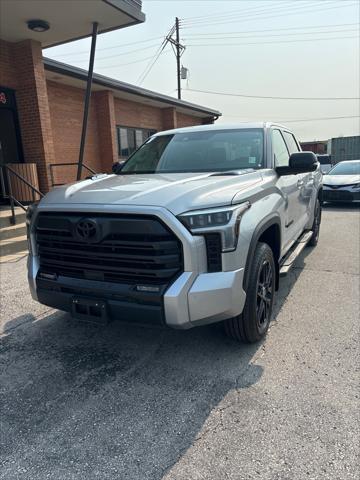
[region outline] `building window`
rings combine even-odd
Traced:
[[[156,133],[156,130],[144,129],[129,127],[117,126],[118,149],[118,153],[119,157],[125,157],[125,158],[129,156],[146,141],[147,138]]]

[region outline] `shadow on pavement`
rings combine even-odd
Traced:
[[[3,398],[2,403],[0,450],[3,463],[1,478],[29,478],[44,479],[49,474],[54,478],[146,479],[160,480],[164,474],[194,442],[202,429],[217,428],[210,413],[220,402],[230,402],[245,389],[259,381],[264,370],[253,358],[263,345],[241,345],[225,337],[221,324],[185,331],[140,327],[114,323],[105,327],[76,323],[65,313],[57,312],[39,319],[24,316],[9,321],[0,345],[1,371],[0,387]],[[297,278],[298,272],[282,280],[274,308],[276,316]],[[25,321],[19,328],[14,328]]]

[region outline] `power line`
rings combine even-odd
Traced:
[[[189,47],[199,47],[220,46],[231,46],[254,45],[260,45],[260,46],[268,44],[294,43],[310,42],[319,41],[339,40],[344,39],[356,39],[360,38],[356,35],[354,36],[331,37],[325,38],[299,39],[291,40],[281,40],[266,42],[253,42],[231,43],[220,43],[198,44],[188,44]]]
[[[306,119],[290,120],[284,120],[278,122],[280,123],[295,123],[300,122],[319,121],[336,120],[341,119],[360,118],[360,116],[358,115],[354,115],[352,116],[344,116],[326,117],[310,118]]]
[[[311,29],[318,28],[327,28],[347,26],[354,26],[354,25],[358,26],[359,22],[354,23],[335,24],[323,25],[310,26],[296,27],[281,28],[273,29],[250,30],[231,32],[219,32],[207,33],[187,34],[187,37],[202,37],[212,35],[233,35],[247,33],[261,33],[278,31],[301,30]],[[298,34],[302,34],[304,32],[298,32]]]
[[[160,56],[162,52],[168,43],[168,37],[172,35],[173,34],[175,29],[175,25],[173,25],[168,34],[163,40],[153,58],[145,68],[141,75],[139,76],[138,81],[139,85],[141,85],[150,72]]]
[[[96,60],[99,61],[104,60],[112,58],[116,58],[123,55],[128,55],[137,52],[146,50],[153,49],[158,46],[158,43],[154,44],[153,44],[147,47],[142,48],[134,49],[130,51],[125,52],[121,52],[111,55],[99,58]]]
[[[329,101],[336,100],[360,100],[360,97],[288,97],[268,96],[254,95],[229,93],[204,90],[192,89],[185,89],[188,91],[199,93],[218,95],[234,97],[250,98],[261,99],[287,100],[331,100]]]
[[[316,11],[320,8],[321,11],[327,9],[340,8],[345,5],[339,5],[337,1],[322,1],[305,5],[300,5],[292,3],[291,5],[283,7],[272,8],[268,8],[264,10],[251,13],[243,13],[235,15],[229,15],[228,17],[209,19],[203,19],[192,22],[182,22],[183,28],[192,28],[204,25],[210,25],[230,23],[240,20],[244,20],[266,18],[288,15],[293,13],[298,14]],[[358,5],[355,2],[346,6]],[[271,14],[270,17],[266,14]]]
[[[223,13],[224,12],[213,13],[208,15],[189,17],[184,17],[180,20],[186,22],[204,18],[215,17],[217,18],[221,16],[226,15],[232,14],[241,13],[249,11],[255,11],[259,9],[264,9],[262,8],[266,5],[265,4],[263,5],[259,5],[259,6],[240,10],[238,9],[230,11]],[[289,4],[294,2],[290,1],[284,2],[285,1],[281,1],[277,2],[272,2],[272,7],[279,5]]]
[[[323,2],[316,2],[318,3],[311,2],[307,4],[301,4],[298,2],[294,6],[294,2],[289,2],[276,5],[267,6],[266,8],[261,7],[260,9],[255,7],[250,9],[233,11],[226,12],[222,14],[218,15],[210,15],[202,17],[197,19],[191,20],[182,19],[182,24],[187,25],[189,24],[194,25],[198,25],[202,23],[206,23],[210,22],[227,20],[227,19],[251,17],[276,11],[286,11],[290,9],[295,10],[306,8],[310,6],[318,6],[322,5],[333,4],[337,2],[333,0]]]
[[[97,48],[97,52],[109,50],[122,48],[128,46],[130,46],[143,43],[147,43],[150,41],[162,39],[165,37],[163,36],[159,36],[161,37],[153,37],[146,40],[138,41],[125,44],[122,44],[114,45],[110,47]],[[59,57],[79,55],[88,54],[89,52],[88,50],[84,51],[75,52],[71,52],[63,54],[53,54]]]
[[[354,115],[350,116],[343,116],[325,117],[311,118],[303,119],[277,120],[273,120],[273,122],[281,124],[294,123],[310,122],[319,121],[327,121],[334,120],[347,119],[360,118],[360,116],[358,115]],[[240,118],[237,116],[223,114],[223,118],[231,117],[232,118]],[[243,116],[242,119],[238,121],[241,123],[246,123],[250,120],[246,119],[246,121]]]
[[[186,37],[182,40],[188,40],[192,41],[197,40],[225,40],[232,39],[255,38],[282,37],[286,36],[307,35],[330,34],[348,32],[355,32],[353,31],[359,32],[358,27],[353,29],[345,29],[339,30],[333,31],[335,30],[317,31],[306,32],[288,33],[277,34],[255,35],[233,36],[225,36],[221,38],[212,36],[198,38],[194,38]]]
[[[138,63],[141,63],[151,59],[153,59],[154,56],[152,55],[141,59],[129,62],[118,64],[112,65],[103,65],[99,66],[99,68],[104,69],[116,68],[118,67],[125,66]],[[163,51],[162,54],[170,52],[170,50],[166,51]]]
[[[153,58],[153,61],[145,68],[144,72],[140,75],[138,80],[138,84],[141,85],[152,69],[155,64],[159,58],[165,47],[166,47],[167,43],[164,41],[160,49]]]
[[[358,3],[351,3],[353,4],[341,5],[329,6],[327,7],[313,10],[313,9],[308,10],[296,11],[291,10],[290,12],[282,13],[281,12],[274,15],[259,16],[245,17],[242,18],[243,21],[259,20],[283,16],[288,16],[292,14],[310,13],[328,10],[330,9],[343,8],[358,5]],[[242,20],[238,18],[239,19],[234,19],[227,21],[209,22],[202,24],[194,24],[194,26],[182,25],[182,28],[186,28],[191,29],[212,26],[217,25],[221,25],[233,23],[237,23]]]
[[[127,55],[135,53],[141,51],[152,49],[154,49],[154,47],[158,46],[158,43],[157,43],[149,46],[131,50],[129,51],[123,52],[119,52],[115,54],[106,56],[104,57],[98,58],[97,57],[96,62],[103,60],[106,60],[112,58],[116,58],[123,55]],[[75,60],[78,61],[82,61],[80,60]]]

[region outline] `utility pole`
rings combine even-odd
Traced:
[[[180,67],[180,58],[181,54],[180,49],[180,45],[179,24],[179,19],[177,16],[175,20],[176,34],[176,50],[177,70],[177,81],[178,99],[181,99],[181,86]]]
[[[177,85],[178,99],[181,99],[181,66],[180,59],[186,47],[180,43],[180,24],[179,19],[177,16],[175,19],[175,40],[172,36],[174,32],[174,26],[166,39],[167,42],[171,43],[174,52],[176,57],[177,67]]]

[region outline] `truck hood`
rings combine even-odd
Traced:
[[[55,188],[45,196],[41,202],[41,207],[49,207],[54,204],[65,206],[70,204],[93,205],[105,204],[110,205],[131,205],[158,206],[166,208],[176,215],[194,209],[216,206],[229,205],[236,194],[250,190],[253,185],[263,180],[260,172],[243,170],[236,175],[222,175],[191,173],[154,174],[130,175],[109,175],[96,177],[64,186]]]
[[[347,185],[358,183],[360,182],[360,175],[333,175],[329,174],[331,175],[325,175],[323,178],[323,184],[326,185],[336,186]]]

